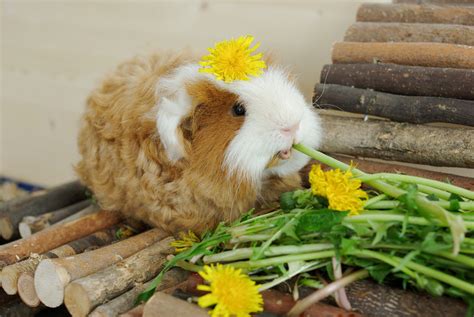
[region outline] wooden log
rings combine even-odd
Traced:
[[[474,46],[474,26],[469,26],[449,24],[433,24],[411,23],[396,23],[374,22],[356,22],[349,27],[344,36],[344,41],[353,42],[425,42],[448,43]]]
[[[410,4],[392,4],[370,3],[365,3],[359,7],[356,18],[357,22],[391,22],[414,23],[438,23],[451,24],[474,25],[474,8],[468,7],[444,6],[431,5],[427,4],[422,5]]]
[[[452,5],[474,5],[474,0],[392,0],[392,3],[397,4],[403,4],[401,3],[410,4],[437,4],[441,5],[445,4]]]
[[[119,315],[121,317],[142,317],[145,305],[146,304],[141,304],[124,313]]]
[[[417,96],[406,96],[391,94],[365,89],[354,88],[345,86],[329,84],[323,85],[317,83],[315,90],[314,101],[317,102],[316,106],[322,109],[328,109],[344,111],[387,118],[394,121],[420,124],[425,123],[442,122],[470,126],[474,126],[474,101],[470,100],[463,100],[448,98]]]
[[[119,225],[93,233],[85,237],[68,243],[45,253],[40,255],[31,256],[30,258],[20,262],[4,267],[0,275],[2,286],[6,293],[11,295],[16,294],[18,279],[22,273],[33,273],[38,265],[41,261],[50,258],[58,258],[71,256],[112,243],[117,240],[116,232],[126,225]]]
[[[151,281],[144,284],[137,285],[129,291],[94,309],[89,315],[89,317],[114,317],[122,313],[124,313],[134,308],[137,297],[151,284]],[[161,291],[179,284],[187,279],[189,272],[176,268],[165,273],[162,281],[157,287],[156,291]]]
[[[116,224],[121,220],[120,214],[116,212],[106,211],[102,211],[80,218],[74,221],[59,225],[55,225],[37,233],[27,238],[12,242],[0,247],[0,268],[17,262],[27,257],[32,253],[43,253],[59,246],[88,235],[99,230],[101,230]]]
[[[403,165],[384,162],[374,161],[369,159],[330,154],[333,157],[347,164],[353,163],[361,170],[367,173],[398,173],[427,178],[440,181],[446,181],[454,185],[470,190],[474,190],[474,178],[465,177],[456,175],[432,171],[412,167]],[[319,163],[315,161],[311,161],[300,171],[303,181],[303,186],[307,188],[309,187],[308,175],[312,165]]]
[[[166,261],[166,255],[172,253],[174,249],[169,243],[175,240],[170,236],[138,252],[132,256],[105,269],[80,279],[75,280],[68,285],[65,290],[64,302],[69,312],[74,316],[86,316],[98,305],[117,296],[122,294],[133,287],[134,283],[147,281],[157,275]]]
[[[19,291],[19,295],[22,300],[27,306],[32,307],[37,307],[40,305],[40,301],[36,293],[34,286],[34,276],[32,272],[23,273],[19,276],[18,281],[18,288],[22,291]]]
[[[378,91],[404,95],[443,97],[461,99],[474,100],[474,70],[432,67],[404,66],[404,65],[371,63],[372,64],[333,64],[325,65],[322,70],[320,79],[320,83],[325,84],[334,84],[374,90]]]
[[[20,236],[23,238],[31,236],[34,233],[40,231],[53,224],[72,215],[77,212],[86,208],[91,204],[91,200],[84,200],[74,204],[60,209],[55,211],[50,212],[37,216],[25,216],[19,224],[18,228]]]
[[[145,305],[143,313],[143,317],[168,317],[183,316],[204,317],[208,317],[209,315],[207,311],[194,304],[188,302],[177,298],[162,292],[158,292],[150,298],[150,299]]]
[[[92,274],[120,261],[166,237],[166,233],[158,229],[152,229],[133,237],[99,249],[69,257],[54,259],[47,259],[40,262],[35,272],[35,288],[40,299],[47,307],[57,307],[63,303],[64,295],[64,288],[73,280]]]
[[[332,54],[332,63],[391,63],[404,65],[434,67],[459,68],[474,69],[474,50],[472,46],[438,43],[409,43],[397,42],[375,43],[349,42],[338,42],[333,45]]]
[[[406,317],[434,317],[457,316],[466,316],[467,309],[467,305],[461,300],[448,297],[434,297],[426,293],[422,293],[384,286],[369,280],[364,280],[355,282],[346,287],[346,292],[352,307],[367,317],[389,316]]]
[[[322,146],[320,148],[323,152],[343,154],[422,164],[437,166],[448,166],[474,168],[474,129],[466,129],[435,127],[402,123],[397,123],[374,120],[364,121],[360,119],[346,118],[328,115],[321,115],[323,124],[324,137]]]
[[[46,191],[44,194],[36,196],[32,196],[11,200],[0,205],[0,233],[3,238],[7,240],[14,238],[19,237],[18,229],[18,225],[24,216],[35,216],[67,206],[86,199],[86,188],[77,181],[76,181],[54,187]]]

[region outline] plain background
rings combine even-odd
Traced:
[[[175,50],[190,48],[205,55],[206,48],[221,40],[248,34],[254,35],[261,44],[262,50],[271,50],[299,76],[299,84],[309,101],[313,86],[319,79],[319,74],[323,65],[330,62],[331,43],[342,39],[346,29],[355,21],[356,11],[361,1],[316,0],[312,1],[292,0],[266,1],[194,0],[156,1],[68,0],[56,1],[30,0],[1,1],[1,81],[0,174],[43,185],[54,185],[74,178],[73,165],[78,159],[76,140],[79,120],[87,95],[106,73],[112,70],[118,63],[135,55],[162,50]]]

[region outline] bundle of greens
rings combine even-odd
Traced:
[[[336,299],[343,307],[349,308],[342,288],[353,281],[370,276],[380,283],[387,281],[397,281],[405,287],[410,285],[436,295],[447,295],[461,298],[473,305],[474,295],[474,192],[446,183],[405,175],[383,173],[370,175],[302,145],[294,145],[296,149],[334,169],[324,172],[318,164],[314,166],[309,176],[312,189],[300,190],[283,194],[280,201],[280,208],[264,214],[255,214],[251,211],[232,224],[220,224],[213,232],[209,232],[200,239],[190,236],[175,244],[183,248],[169,262],[155,281],[154,286],[158,283],[163,273],[174,265],[193,271],[202,272],[204,267],[218,263],[238,269],[258,283],[258,290],[263,291],[297,276],[298,284],[320,289],[312,295],[299,302],[289,314],[296,316],[312,303],[336,291]],[[325,286],[309,273],[317,269],[324,270],[335,282]],[[348,274],[342,275],[341,265],[358,269]],[[153,286],[139,298],[145,300],[153,291]]]

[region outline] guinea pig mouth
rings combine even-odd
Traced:
[[[278,152],[271,158],[266,167],[266,168],[270,168],[278,165],[278,163],[282,160],[287,160],[291,158],[292,150],[291,148],[283,150],[282,150]]]
[[[278,157],[283,160],[286,160],[290,158],[291,156],[291,148],[289,149],[282,150],[278,152]]]

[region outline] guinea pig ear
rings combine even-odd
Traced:
[[[184,136],[181,124],[186,117],[192,111],[192,101],[186,89],[186,85],[189,81],[194,79],[199,76],[198,69],[198,65],[192,64],[183,66],[177,69],[171,74],[159,80],[156,87],[157,101],[158,99],[157,107],[156,124],[160,140],[164,147],[169,160],[175,162],[186,156],[185,136]]]

